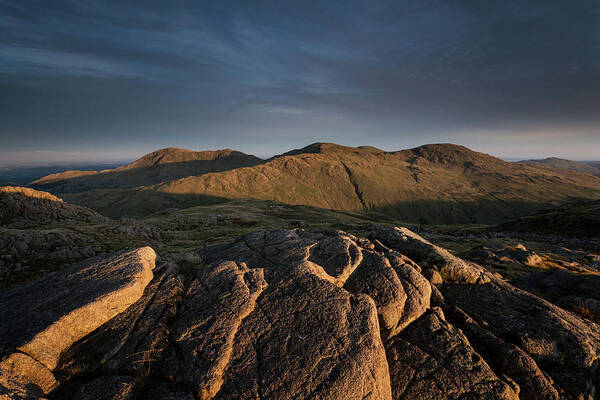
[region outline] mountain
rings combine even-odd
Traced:
[[[441,224],[468,222],[497,222],[534,212],[536,210],[576,199],[600,199],[600,178],[572,171],[558,170],[509,162],[453,144],[433,144],[402,151],[388,152],[370,147],[354,148],[328,143],[316,143],[301,149],[292,151],[255,166],[199,176],[193,176],[156,185],[153,190],[175,194],[188,194],[193,193],[225,198],[253,198],[273,200],[291,204],[302,204],[336,210],[370,210],[382,212],[402,220]]]
[[[0,185],[7,186],[24,186],[33,181],[39,179],[48,175],[67,171],[75,169],[86,170],[94,170],[112,168],[116,168],[124,164],[122,163],[106,163],[104,164],[50,165],[48,166],[14,166],[0,167]]]
[[[129,188],[150,185],[194,175],[200,175],[210,172],[217,172],[242,167],[255,165],[263,161],[257,157],[229,149],[213,151],[202,151],[198,152],[184,149],[172,148],[167,148],[150,153],[127,165],[118,168],[96,171],[68,171],[49,175],[31,182],[30,186],[43,190],[49,190],[55,193],[70,193],[86,191],[96,189],[114,189]]]
[[[563,169],[581,172],[590,174],[600,176],[600,165],[593,163],[580,162],[564,159],[552,157],[551,158],[526,160],[520,161],[520,163],[530,165],[541,166],[553,168]]]
[[[272,200],[289,204],[308,205],[327,209],[353,211],[375,211],[403,221],[434,224],[475,223],[498,223],[546,208],[577,200],[600,199],[600,178],[574,171],[509,162],[453,144],[430,144],[407,150],[388,152],[372,147],[350,147],[329,143],[315,143],[306,147],[288,152],[265,161],[231,150],[212,152],[194,152],[178,149],[164,149],[150,154],[124,167],[113,170],[94,172],[70,172],[48,176],[31,184],[36,187],[55,193],[73,203],[89,206],[109,216],[140,216],[169,207],[184,207],[242,198]]]

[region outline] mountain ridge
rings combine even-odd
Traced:
[[[254,165],[263,162],[260,158],[230,149],[198,151],[169,147],[149,153],[126,165],[117,168],[97,171],[67,171],[46,176],[31,182],[29,186],[43,190],[51,190],[56,193],[70,193],[96,189],[116,189],[150,185],[159,183],[166,179],[175,179],[196,174],[221,171],[237,167]]]
[[[188,177],[156,185],[152,189],[172,193],[194,193],[229,198],[261,198],[293,204],[303,204],[330,209],[354,210],[367,209],[382,211],[406,219],[415,211],[419,214],[427,214],[427,219],[441,223],[454,223],[465,218],[482,205],[477,202],[494,201],[496,205],[478,214],[486,221],[498,220],[512,215],[510,202],[523,203],[524,211],[534,211],[539,203],[548,206],[557,201],[568,201],[575,198],[598,198],[600,194],[600,179],[583,174],[511,163],[458,145],[446,144],[423,145],[412,149],[389,152],[378,152],[329,144],[315,144],[275,157],[260,165],[223,172]],[[434,215],[448,213],[458,204],[474,203],[460,211],[460,217]],[[501,217],[493,217],[494,207]]]
[[[574,201],[600,199],[600,178],[579,172],[510,162],[451,143],[428,144],[405,150],[385,151],[368,146],[352,147],[329,143],[318,142],[263,160],[228,149],[220,152],[193,152],[183,149],[167,148],[146,155],[130,165],[144,165],[138,168],[125,166],[120,170],[89,177],[83,176],[65,180],[61,185],[41,187],[41,189],[69,196],[69,201],[84,205],[93,200],[86,191],[93,190],[120,189],[137,190],[135,185],[144,186],[145,194],[160,193],[176,196],[200,195],[212,199],[238,199],[245,198],[271,200],[289,204],[306,205],[327,209],[352,211],[365,210],[382,212],[400,220],[442,224],[470,222],[496,223],[535,212],[540,209]],[[121,204],[127,200],[125,193],[113,192],[109,196]],[[212,160],[179,161],[199,155]],[[127,177],[129,185],[119,184],[119,173]],[[189,168],[196,163],[203,166],[194,170]],[[146,174],[144,180],[137,177],[139,172]],[[170,173],[160,173],[167,170],[177,170]]]
[[[519,163],[531,165],[555,168],[570,170],[586,173],[592,174],[593,175],[600,176],[600,166],[597,166],[591,163],[576,161],[554,157],[548,157],[550,158],[539,159],[535,159],[525,160],[519,161]]]

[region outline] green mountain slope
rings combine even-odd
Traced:
[[[446,144],[425,145],[414,149],[391,152],[385,152],[371,147],[355,148],[325,143],[316,144],[278,156],[265,163],[250,167],[184,178],[156,185],[152,189],[162,192],[182,195],[191,193],[224,198],[255,198],[341,210],[370,210],[379,211],[403,220],[446,224],[464,222],[478,222],[493,223],[528,214],[540,209],[578,199],[600,199],[600,178],[577,172],[545,168],[509,162],[456,145]]]

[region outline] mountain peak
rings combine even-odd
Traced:
[[[366,152],[373,153],[382,152],[384,151],[371,146],[365,146],[355,147],[340,145],[335,143],[327,142],[316,142],[299,149],[295,149],[288,152],[282,154],[281,156],[287,156],[303,154],[319,154],[328,153],[357,152]]]
[[[479,153],[464,146],[448,143],[438,143],[436,144],[428,144],[407,150],[416,156],[435,163],[450,164],[464,164],[465,162],[478,163],[505,163],[500,159],[484,153]]]
[[[246,157],[253,157],[240,152],[235,151],[229,148],[225,149],[210,151],[196,151],[185,149],[172,147],[168,147],[149,153],[122,168],[127,169],[154,166],[162,164],[202,160],[214,160],[218,158],[227,157],[232,155]]]
[[[412,149],[412,151],[431,152],[435,152],[448,154],[457,152],[472,153],[476,153],[476,152],[464,146],[451,143],[433,143],[431,144],[425,144]]]

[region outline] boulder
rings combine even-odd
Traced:
[[[313,398],[389,399],[389,377],[373,300],[365,296],[355,296],[303,268],[301,263],[284,279],[276,280],[267,286],[262,269],[250,269],[243,263],[230,261],[220,263],[200,272],[188,289],[173,332],[174,348],[164,360],[160,370],[161,375],[192,392],[200,399]]]
[[[168,344],[169,329],[177,309],[177,304],[182,298],[184,286],[183,277],[177,273],[175,269],[166,266],[154,271],[155,276],[145,289],[141,297],[124,311],[78,341],[62,355],[55,373],[64,382],[77,375],[104,374],[119,374],[133,376],[149,375]]]
[[[420,272],[420,267],[415,268],[416,264],[406,257],[400,257],[394,252],[386,255],[391,265],[401,282],[407,297],[402,314],[399,320],[394,333],[401,331],[407,326],[422,315],[430,306],[432,293],[434,288]]]
[[[519,398],[523,400],[559,400],[560,397],[550,378],[543,373],[532,357],[519,347],[503,340],[484,328],[457,307],[447,307],[447,313],[451,318],[455,326],[460,327],[472,343],[484,357],[491,367],[497,372],[510,377],[520,386]]]
[[[429,307],[431,292],[431,286],[427,280],[409,264],[404,259],[393,254],[381,255],[368,251],[364,251],[362,262],[346,282],[343,288],[354,293],[363,293],[369,295],[376,303],[380,324],[380,328],[385,338],[395,335],[422,314]]]
[[[333,278],[333,280],[338,286],[342,286],[348,278],[361,262],[363,257],[361,247],[350,236],[340,235],[326,237],[319,241],[311,250],[309,260],[323,267],[326,273]],[[368,246],[365,242],[360,244]]]
[[[403,285],[397,274],[390,264],[387,258],[378,254],[365,252],[364,259],[356,270],[345,283],[344,288],[349,291],[355,293],[363,293],[369,295],[375,302],[381,330],[384,331],[386,336],[395,334],[397,329],[398,323],[403,314],[403,312],[407,298]]]
[[[63,271],[50,274],[36,281],[0,295],[0,307],[3,311],[3,316],[0,322],[0,374],[8,375],[15,371],[15,365],[21,370],[19,374],[25,382],[38,384],[44,392],[48,392],[54,385],[47,372],[55,369],[62,353],[75,342],[91,332],[124,310],[139,299],[148,283],[152,278],[155,259],[155,253],[151,248],[147,247],[123,253],[114,257],[69,268]],[[31,358],[31,362],[15,364],[15,357],[23,356]],[[28,366],[35,364],[35,368]]]

